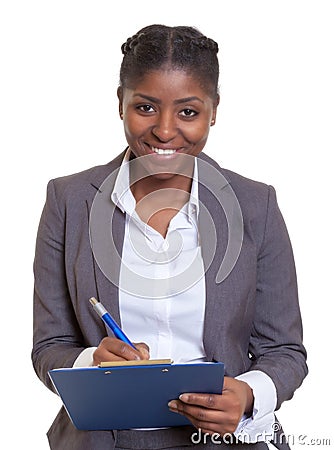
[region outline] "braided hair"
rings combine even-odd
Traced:
[[[123,59],[120,71],[120,87],[129,87],[134,83],[139,80],[148,72],[165,68],[169,68],[183,70],[195,76],[200,82],[203,88],[207,90],[208,94],[216,98],[218,90],[219,65],[217,56],[218,50],[218,44],[211,39],[205,36],[195,28],[191,27],[183,26],[170,27],[162,25],[150,25],[140,30],[133,36],[127,39],[121,48],[123,55]]]

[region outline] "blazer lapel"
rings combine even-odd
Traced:
[[[95,191],[94,197],[90,199],[89,218],[89,226],[90,242],[93,256],[92,261],[98,298],[110,313],[116,322],[121,325],[119,306],[119,275],[124,237],[125,220],[125,216],[120,209],[115,206],[111,199],[111,195],[124,153],[113,162],[108,173],[100,184],[95,181],[91,183],[92,187]],[[113,336],[113,333],[106,327],[107,334]]]
[[[231,227],[240,231],[240,215],[234,213],[239,205],[235,197],[228,180],[223,174],[218,165],[203,153],[198,159],[200,212],[199,217],[199,230],[205,274],[206,288],[206,303],[204,333],[204,346],[208,360],[212,359],[215,348],[219,341],[219,337],[224,326],[228,326],[229,311],[223,309],[228,303],[226,299],[226,281],[229,271],[229,256],[233,259],[234,255],[230,255],[231,251],[229,244],[231,240]],[[238,249],[233,249],[234,253],[238,255]]]

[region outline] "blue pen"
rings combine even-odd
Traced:
[[[114,333],[115,337],[128,344],[133,348],[136,349],[136,348],[128,338],[122,330],[114,320],[105,308],[95,297],[91,297],[89,300],[93,307],[93,308],[99,316],[106,324],[112,331]]]

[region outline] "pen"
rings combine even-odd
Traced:
[[[124,342],[128,344],[133,348],[136,349],[136,348],[128,338],[122,330],[114,320],[105,308],[95,297],[90,297],[89,301],[92,305],[94,310],[112,331],[114,333],[115,337]]]

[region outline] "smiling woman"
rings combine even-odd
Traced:
[[[202,151],[206,145],[211,126],[215,124],[218,104],[218,45],[194,28],[153,25],[142,29],[122,45],[123,59],[118,90],[119,108],[128,148],[108,164],[49,181],[47,197],[38,232],[34,267],[35,275],[33,363],[37,374],[49,388],[53,389],[47,372],[55,368],[97,365],[103,361],[115,361],[170,358],[176,363],[223,361],[226,369],[223,391],[218,395],[188,392],[169,402],[170,411],[187,417],[190,425],[151,430],[78,431],[62,408],[48,433],[50,448],[59,450],[142,449],[216,448],[215,442],[207,439],[207,435],[224,437],[221,448],[240,448],[265,449],[270,439],[280,450],[289,448],[273,412],[291,397],[307,373],[293,255],[287,231],[272,187],[248,179],[221,167]],[[107,331],[89,310],[88,298],[96,296],[107,308],[136,348],[110,336],[106,337]],[[199,446],[191,438],[197,430],[205,437]]]
[[[120,116],[124,123],[125,137],[135,157],[153,154],[157,156],[151,159],[148,171],[152,174],[153,167],[160,163],[160,174],[155,171],[155,176],[161,180],[162,175],[170,181],[164,186],[189,191],[193,165],[189,165],[186,178],[179,175],[183,171],[174,164],[171,176],[167,177],[165,163],[176,159],[180,153],[196,157],[205,146],[209,133],[210,126],[215,124],[217,107],[219,102],[218,86],[219,66],[217,57],[218,45],[212,40],[204,36],[198,31],[189,27],[178,27],[172,28],[158,25],[154,25],[143,29],[121,46],[124,56],[120,72],[120,86],[118,90]],[[133,187],[133,193],[138,200],[151,189],[152,177],[147,177]],[[168,213],[164,221],[164,235],[171,217]],[[159,212],[162,219],[166,211]]]

